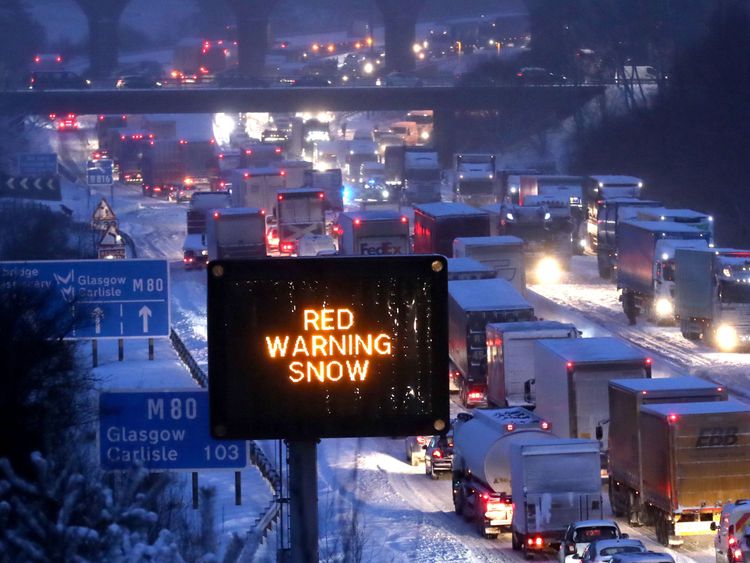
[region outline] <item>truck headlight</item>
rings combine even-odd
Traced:
[[[384,200],[389,198],[390,194],[389,191],[384,189],[381,193],[382,197]]]
[[[665,318],[674,316],[674,308],[673,304],[671,300],[665,297],[662,297],[656,300],[655,307],[655,312],[658,318]]]
[[[585,249],[587,245],[585,239],[580,239],[579,242],[580,247]]]
[[[720,350],[725,351],[733,351],[737,346],[739,341],[736,329],[732,326],[728,325],[720,325],[717,329],[715,335],[715,341]]]
[[[535,274],[538,283],[553,284],[558,283],[562,276],[562,270],[558,260],[552,257],[544,257],[537,263]]]

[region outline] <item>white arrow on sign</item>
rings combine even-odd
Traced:
[[[25,177],[21,179],[20,183],[22,188],[26,190],[28,190],[27,181],[28,183],[28,178]]]
[[[101,308],[97,307],[92,311],[92,315],[94,319],[95,327],[95,334],[101,334],[101,320],[104,316],[104,312]]]
[[[6,184],[10,190],[11,190],[15,189],[14,180],[12,177],[7,180]]]
[[[38,178],[34,180],[34,186],[37,190],[41,190],[42,188],[41,184],[39,183],[43,181],[43,179],[42,178]]]
[[[143,321],[143,332],[148,334],[148,325],[149,319],[152,315],[152,311],[149,307],[144,305],[139,311],[139,317],[141,317]]]

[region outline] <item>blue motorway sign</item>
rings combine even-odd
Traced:
[[[169,335],[170,322],[169,299],[169,270],[167,260],[84,260],[71,261],[0,262],[0,292],[6,295],[15,288],[27,288],[50,292],[53,300],[52,306],[69,306],[71,313],[77,319],[73,332],[67,337],[78,339],[105,338],[143,338]]]
[[[247,466],[247,445],[245,441],[214,440],[210,435],[208,391],[170,390],[168,391],[102,392],[99,396],[99,431],[98,435],[100,463],[103,470],[121,470],[130,468],[137,463],[152,471],[169,470],[242,469]]]
[[[18,175],[34,177],[56,175],[58,172],[58,159],[56,153],[31,153],[27,154],[18,154]]]
[[[110,159],[101,159],[99,160],[89,160],[87,164],[87,181],[88,185],[109,185],[113,184],[113,161]]]

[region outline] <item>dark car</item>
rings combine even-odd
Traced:
[[[518,81],[527,84],[547,85],[552,84],[564,84],[568,79],[564,76],[553,73],[544,68],[538,67],[523,67],[517,72],[516,77]]]
[[[264,88],[269,87],[269,82],[258,77],[244,73],[239,68],[233,68],[222,71],[216,74],[214,81],[217,87],[253,88]]]
[[[28,88],[32,90],[72,89],[84,89],[90,87],[90,81],[70,71],[35,71],[31,73],[28,84]]]
[[[320,75],[306,75],[299,78],[294,81],[293,86],[304,87],[327,87],[332,85],[332,81]]]
[[[127,76],[122,76],[118,78],[114,86],[119,89],[146,89],[159,88],[163,85],[162,81],[154,78],[140,75],[131,75]]]
[[[452,471],[453,449],[453,436],[451,432],[446,435],[437,435],[432,437],[426,446],[425,451],[425,473],[433,479],[438,479],[441,473],[448,474]]]

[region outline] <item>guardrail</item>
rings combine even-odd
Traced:
[[[256,442],[249,440],[248,445],[250,462],[255,466],[274,492],[274,497],[265,510],[256,520],[254,528],[246,535],[245,546],[242,551],[243,560],[251,560],[253,555],[278,520],[280,513],[280,508],[277,500],[281,486],[281,478],[275,467],[263,452]],[[206,373],[198,364],[174,328],[170,328],[170,340],[180,359],[190,372],[191,376],[201,388],[207,388],[208,382],[208,377]]]

